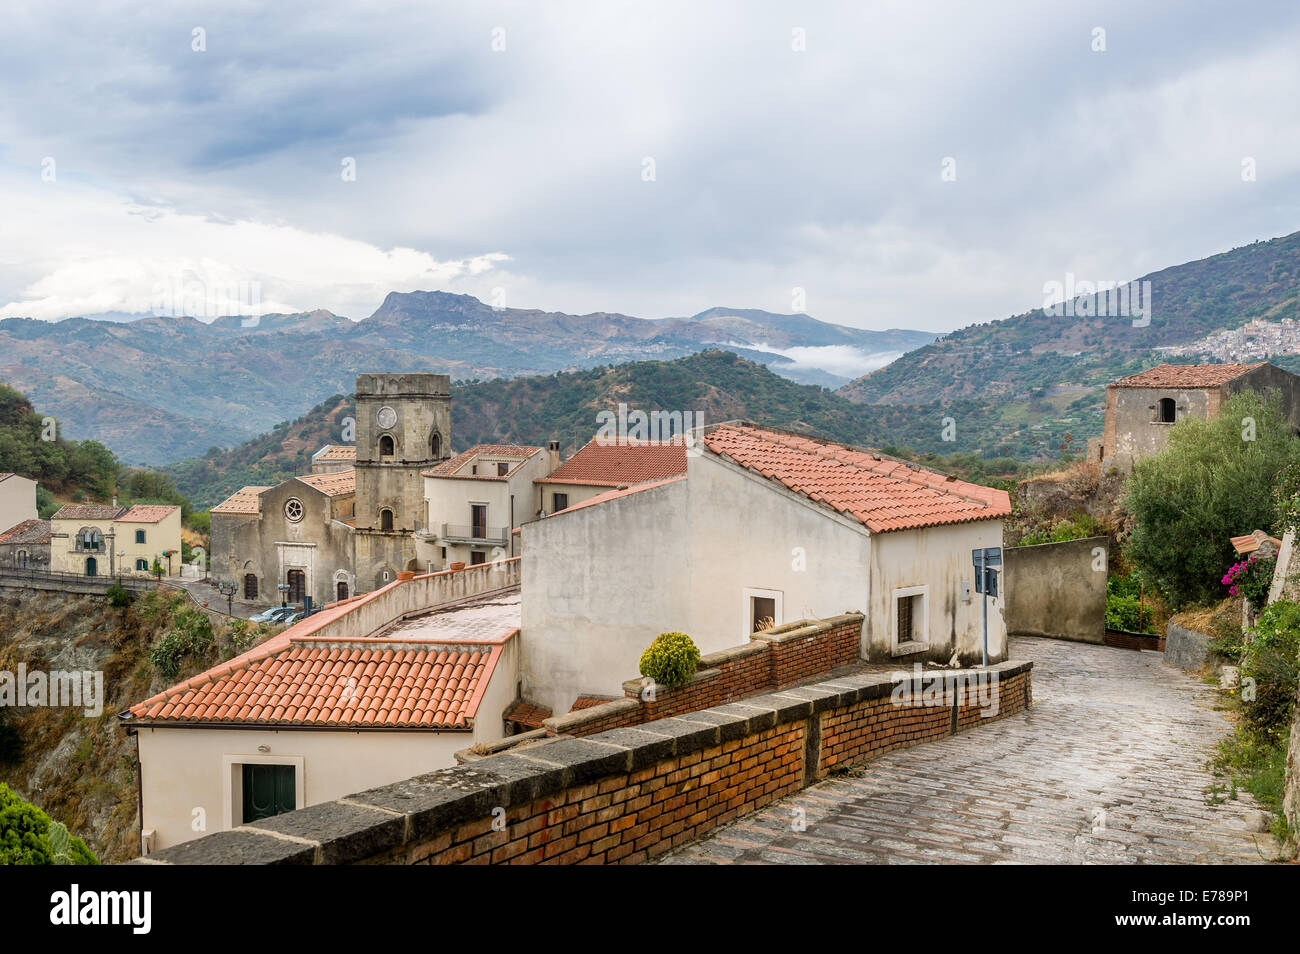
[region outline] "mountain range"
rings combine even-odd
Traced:
[[[351,392],[358,371],[435,371],[463,381],[548,374],[650,358],[670,360],[716,346],[757,361],[794,380],[826,386],[847,384],[853,373],[881,365],[907,350],[934,340],[933,333],[906,330],[868,331],[821,322],[806,315],[782,315],[751,309],[712,308],[688,318],[647,319],[612,313],[572,314],[490,306],[471,296],[432,292],[391,293],[371,316],[358,322],[323,310],[253,317],[225,316],[206,323],[193,318],[147,316],[130,321],[75,318],[54,322],[17,318],[0,321],[0,378],[26,394],[42,410],[59,418],[66,435],[98,439],[129,463],[159,465],[249,440],[333,394]]]

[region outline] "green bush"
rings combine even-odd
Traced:
[[[175,617],[172,628],[153,644],[149,651],[151,663],[157,672],[166,679],[175,679],[185,659],[204,656],[214,647],[214,636],[209,617],[203,612],[188,608],[180,611]]]
[[[118,581],[114,581],[106,591],[106,596],[110,606],[119,608],[124,607],[130,602],[130,595],[126,588]]]
[[[1019,542],[1019,546],[1027,546],[1063,542],[1097,536],[1106,535],[1102,525],[1090,515],[1084,513],[1071,518],[1064,518],[1057,521],[1048,529],[1035,529],[1025,534]]]
[[[1243,690],[1243,713],[1248,724],[1259,734],[1276,738],[1289,730],[1300,680],[1300,604],[1279,599],[1266,607],[1259,615],[1256,626],[1242,646],[1240,668]],[[1247,698],[1248,680],[1253,680],[1254,700]]]
[[[1126,632],[1155,634],[1153,608],[1143,604],[1140,580],[1136,572],[1131,572],[1126,576],[1111,576],[1107,581],[1105,624],[1108,629]]]
[[[640,673],[654,680],[656,684],[669,688],[679,687],[688,683],[696,673],[701,657],[699,650],[688,635],[678,632],[666,632],[660,634],[644,652],[640,661]]]
[[[76,864],[83,865],[97,865],[98,861],[80,838],[70,836],[65,826],[52,820],[38,807],[20,798],[4,783],[0,783],[0,865]]]
[[[1300,459],[1300,443],[1292,438],[1276,397],[1266,403],[1259,395],[1249,391],[1229,398],[1218,416],[1208,420],[1186,418],[1172,427],[1165,451],[1139,461],[1127,482],[1125,506],[1134,522],[1125,557],[1136,566],[1148,585],[1157,588],[1171,607],[1180,608],[1192,602],[1209,604],[1219,596],[1223,567],[1231,564],[1234,553],[1229,541],[1232,536],[1273,526],[1275,514],[1274,493],[1282,474]]]

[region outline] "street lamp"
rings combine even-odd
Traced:
[[[283,608],[287,606],[287,594],[290,588],[287,583],[279,583],[277,588],[281,595],[281,607]]]
[[[227,615],[233,615],[232,608],[232,604],[233,596],[237,590],[237,584],[233,582],[220,582],[217,586],[218,591],[227,599],[228,605],[228,611]]]

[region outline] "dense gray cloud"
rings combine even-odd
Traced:
[[[791,311],[802,288],[810,315],[851,325],[943,330],[1040,305],[1043,285],[1070,272],[1091,280],[1120,279],[1296,229],[1300,155],[1300,14],[1292,4],[1038,4],[509,3],[338,4],[151,5],[31,4],[12,11],[0,39],[0,316],[147,310],[159,284],[258,282],[264,305],[367,315],[390,289],[448,288],[527,307],[669,316],[721,305]],[[1257,181],[1242,182],[1242,160],[1254,161]],[[340,175],[345,159],[355,162],[355,182]],[[200,28],[207,50],[191,49]],[[955,181],[940,175],[950,157]]]

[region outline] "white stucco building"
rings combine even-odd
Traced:
[[[851,611],[865,613],[861,650],[864,657],[908,664],[915,660],[981,662],[981,600],[974,592],[973,548],[1001,546],[1003,518],[1010,514],[1008,494],[827,441],[754,426],[729,424],[709,428],[687,460],[687,476],[609,491],[523,528],[523,697],[561,713],[580,695],[618,692],[623,681],[637,675],[640,654],[661,631],[686,631],[704,653],[744,644],[753,630],[802,618],[824,618]],[[999,600],[989,601],[989,661],[1005,659],[1006,641]]]
[[[36,495],[37,481],[12,473],[0,473],[0,532],[6,531],[20,523],[38,518]]]
[[[138,744],[142,852],[146,853],[287,811],[302,808],[456,764],[454,752],[505,736],[504,713],[516,696],[519,649],[518,560],[417,577],[404,571],[391,585],[335,605],[305,619],[245,653],[132,706],[119,719]]]

